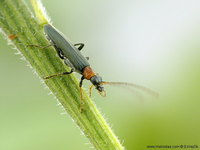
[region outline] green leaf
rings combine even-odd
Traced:
[[[101,150],[122,150],[124,149],[115,135],[103,117],[89,97],[85,91],[83,91],[84,103],[84,110],[82,114],[80,111],[80,92],[78,84],[79,80],[73,74],[55,78],[44,81],[42,77],[71,70],[58,58],[56,52],[54,48],[40,49],[27,46],[31,44],[45,46],[50,43],[47,41],[43,32],[43,24],[45,24],[45,18],[48,23],[48,19],[42,16],[42,12],[39,12],[40,18],[39,16],[40,23],[38,23],[36,19],[30,10],[25,3],[21,0],[1,0],[0,5],[0,27],[3,34],[6,39],[20,52],[22,56],[27,62],[30,66],[38,75],[42,82],[48,87],[65,109],[75,122],[80,128],[96,149]],[[35,5],[35,10],[40,11],[40,8],[37,9],[38,5]]]

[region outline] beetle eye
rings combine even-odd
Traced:
[[[100,85],[99,85],[95,88],[100,92],[104,91],[104,87]]]

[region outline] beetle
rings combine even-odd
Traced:
[[[80,51],[84,46],[84,44],[82,43],[73,44],[67,39],[56,29],[51,25],[50,24],[46,24],[45,26],[44,24],[44,31],[46,35],[48,40],[49,40],[56,50],[60,58],[63,59],[64,63],[71,68],[71,71],[69,72],[64,72],[60,74],[52,75],[44,78],[47,79],[52,78],[52,77],[70,74],[74,72],[74,71],[80,73],[82,76],[79,85],[81,89],[83,81],[85,79],[90,80],[92,84],[96,87],[96,88],[101,94],[104,90],[104,86],[103,88],[102,83],[103,82],[101,76],[97,75],[90,66],[90,65],[86,57],[83,56]],[[74,46],[79,46],[78,48]]]
[[[71,68],[71,71],[52,75],[43,78],[45,79],[49,79],[58,76],[66,75],[70,74],[74,72],[77,72],[82,75],[81,79],[79,83],[81,100],[82,100],[82,88],[83,80],[86,79],[91,81],[92,85],[90,88],[90,95],[91,97],[91,92],[93,87],[95,87],[102,96],[106,96],[106,95],[103,84],[109,84],[126,85],[141,89],[153,95],[157,95],[157,93],[145,87],[138,85],[130,83],[120,82],[106,82],[102,80],[102,77],[95,73],[91,67],[88,61],[88,58],[84,57],[80,52],[84,45],[83,43],[72,44],[69,39],[68,39],[60,32],[54,27],[50,24],[46,24],[45,26],[44,24],[44,32],[48,40],[50,41],[50,45],[45,46],[45,47],[34,45],[28,45],[31,46],[35,46],[41,48],[46,48],[52,46],[54,47],[57,52],[58,56],[63,60],[65,64]]]

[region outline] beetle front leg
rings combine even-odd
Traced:
[[[76,43],[78,44],[74,44],[74,46],[79,46],[78,48],[79,52],[84,46],[84,44],[82,43]]]
[[[82,76],[79,84],[80,90],[80,101],[81,99],[80,104],[80,111],[82,114],[83,110],[83,103],[84,105],[83,100],[82,89],[82,85],[84,78],[85,80],[84,76]]]

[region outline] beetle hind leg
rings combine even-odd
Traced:
[[[84,46],[84,44],[82,43],[76,43],[78,44],[74,44],[74,46],[79,46],[78,48],[79,52]]]
[[[70,72],[65,72],[57,74],[56,74],[42,78],[46,80],[54,77],[66,75],[73,73],[74,71],[72,68]]]
[[[69,61],[70,60],[65,57],[64,58],[64,63],[68,66],[74,70],[76,70],[72,63]]]
[[[54,46],[54,44],[50,44],[46,46],[44,46],[29,44],[31,45],[26,45],[29,47],[36,47],[42,49],[48,48],[49,47]]]

